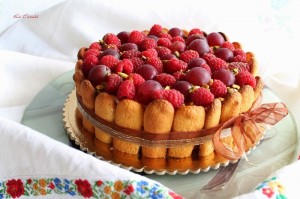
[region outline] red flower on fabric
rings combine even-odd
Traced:
[[[273,196],[274,192],[271,188],[263,188],[262,191],[263,194],[265,195],[269,198],[271,198]]]
[[[79,179],[80,180],[75,180],[75,184],[77,185],[77,189],[79,193],[83,196],[88,198],[92,196],[93,196],[93,192],[91,186],[91,185],[87,180],[83,180]]]
[[[18,180],[12,179],[13,180],[8,180],[6,184],[7,188],[7,193],[11,195],[12,198],[16,198],[19,197],[24,194],[24,188],[23,183],[19,178]]]
[[[27,183],[30,184],[32,183],[32,179],[27,179]]]
[[[169,191],[169,195],[172,196],[173,199],[183,199],[183,197],[178,195],[175,193],[171,191]]]
[[[100,186],[104,183],[100,180],[98,180],[97,182],[96,180],[96,185],[99,186]]]
[[[132,184],[128,186],[127,186],[125,190],[124,189],[124,194],[125,192],[128,196],[129,195],[134,192],[134,188]]]
[[[55,186],[52,181],[48,186],[50,189],[54,189],[55,187]]]

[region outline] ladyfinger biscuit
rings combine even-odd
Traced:
[[[139,103],[135,101],[128,99],[124,99],[117,104],[115,118],[115,123],[120,126],[128,129],[137,130],[142,130],[143,124],[144,109],[142,105]],[[122,140],[118,138],[113,138],[113,147],[119,151],[131,154],[138,154],[140,146],[139,144],[127,141]]]
[[[80,89],[81,91],[82,102],[84,106],[92,111],[94,111],[95,97],[95,90],[90,81],[88,80],[83,80],[81,83]],[[83,124],[84,128],[88,130],[90,133],[94,133],[94,127],[84,116],[83,118]]]
[[[102,119],[107,120],[105,121],[111,122],[113,123],[115,119],[116,105],[116,103],[113,97],[107,93],[103,92],[102,92],[98,94],[95,100],[95,114]],[[95,137],[99,140],[105,143],[109,144],[113,141],[112,140],[111,136],[107,133],[101,130],[102,129],[95,128]]]
[[[240,110],[240,113],[242,113],[246,112],[251,108],[254,101],[254,91],[252,86],[248,85],[244,85],[239,91],[240,91],[242,98]]]
[[[218,125],[220,121],[221,111],[222,104],[220,99],[218,98],[216,98],[211,105],[207,110],[206,112],[206,116],[204,128],[207,129],[214,127]],[[213,145],[212,140],[209,140],[199,145],[199,155],[202,156],[206,156],[214,152],[214,148]]]
[[[174,109],[172,105],[172,104],[167,101],[162,99],[158,99],[151,102],[146,108],[144,114],[144,122],[143,120],[144,127],[144,131],[156,134],[167,134],[171,131],[173,122],[174,114]],[[166,157],[167,148],[165,147],[149,147],[143,146],[142,148],[142,152],[143,156],[153,158]]]
[[[81,89],[81,84],[84,79],[84,75],[81,70],[76,71],[73,75],[73,79],[75,83],[76,91],[78,96],[81,96],[81,91],[80,87]]]
[[[232,93],[228,93],[227,97],[225,99],[222,103],[221,113],[220,122],[221,123],[225,122],[226,121],[233,117],[238,116],[240,112],[240,110],[242,98],[241,94],[238,92],[234,92]]]
[[[77,54],[77,59],[80,60],[78,59],[83,59],[83,57],[85,53],[88,49],[89,48],[83,47],[81,48],[80,48]]]
[[[256,100],[262,91],[264,87],[264,83],[261,77],[257,76],[255,77],[256,81],[256,87],[254,89],[254,100]]]
[[[185,132],[187,133],[193,131],[197,131],[201,130],[204,126],[205,116],[205,111],[204,107],[200,106],[180,106],[175,112],[172,132],[176,133],[177,132]],[[189,157],[192,153],[193,147],[194,149],[194,144],[188,144],[176,147],[172,147],[168,149],[168,157],[173,157],[180,158]]]
[[[82,63],[83,63],[82,59],[79,59],[76,63],[75,68],[75,72],[80,71],[81,71],[82,67]]]

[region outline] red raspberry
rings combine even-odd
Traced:
[[[214,99],[214,96],[208,89],[201,87],[195,90],[191,93],[191,99],[194,104],[200,106],[210,106]]]
[[[159,34],[163,31],[163,27],[162,26],[158,24],[154,24],[150,29],[148,35],[152,35],[159,36]]]
[[[165,73],[161,73],[157,75],[154,78],[154,80],[158,81],[163,87],[170,86],[170,87],[174,85],[176,82],[176,81],[175,77],[170,74]]]
[[[102,57],[99,63],[99,64],[104,65],[105,65],[110,68],[113,68],[118,62],[119,61],[115,56],[111,55],[106,55]]]
[[[216,56],[212,53],[207,53],[203,54],[202,58],[207,62],[211,60],[216,58]]]
[[[180,59],[185,62],[187,63],[194,58],[199,58],[199,55],[197,51],[191,50],[187,50],[183,52],[182,52],[179,57],[179,59]]]
[[[139,46],[140,51],[143,51],[148,49],[155,48],[157,45],[156,41],[152,38],[147,37],[147,38],[144,39],[139,45]]]
[[[246,70],[246,71],[250,72],[250,65],[248,63],[240,62],[232,62],[228,64],[228,68],[232,71],[234,71],[238,72]]]
[[[114,72],[116,73],[120,72],[124,72],[124,73],[128,74],[132,73],[134,69],[132,61],[129,59],[122,59],[124,60],[120,60],[116,65],[114,68]]]
[[[141,53],[143,58],[147,59],[148,58],[153,57],[157,57],[158,55],[157,51],[154,49],[152,48],[147,50],[145,51],[144,51]]]
[[[162,46],[158,46],[155,48],[158,54],[158,57],[163,57],[164,55],[171,54],[172,53],[170,49],[166,47]]]
[[[134,99],[135,97],[136,91],[133,81],[129,80],[124,80],[126,81],[122,81],[118,89],[117,93],[117,97],[119,100],[124,99]]]
[[[123,80],[118,74],[113,73],[107,76],[107,81],[105,85],[105,90],[107,93],[114,94],[116,93],[119,87],[119,86]]]
[[[127,78],[128,80],[132,80],[136,88],[141,84],[145,82],[145,80],[140,74],[136,73],[130,73],[128,77]]]
[[[186,76],[186,74],[181,71],[176,71],[176,72],[172,74],[176,80],[177,81],[181,80],[185,80]]]
[[[236,49],[233,51],[234,57],[229,61],[232,62],[246,62],[246,53],[241,49]]]
[[[216,58],[211,60],[208,62],[208,64],[210,67],[212,72],[216,71],[220,69],[227,69],[228,67],[228,66],[227,62],[220,58]]]
[[[227,48],[231,50],[232,51],[236,50],[235,49],[234,45],[230,42],[229,41],[225,41],[221,46],[223,48]]]
[[[124,59],[130,59],[134,57],[139,57],[141,56],[141,52],[137,50],[133,49],[125,51],[121,54],[121,58]]]
[[[163,46],[169,48],[171,46],[172,42],[171,43],[170,39],[166,38],[159,38],[157,41],[157,45],[159,46]]]
[[[255,78],[250,72],[246,71],[240,71],[235,77],[236,79],[236,83],[240,86],[249,85],[253,87],[254,89],[256,86],[256,80]]]
[[[134,43],[138,45],[143,41],[146,36],[143,32],[135,30],[131,31],[133,32],[130,32],[128,39],[128,43]]]
[[[157,36],[160,38],[166,38],[170,40],[172,39],[172,36],[171,35],[167,33],[162,32]]]
[[[120,39],[117,37],[118,36],[112,33],[108,33],[104,35],[103,38],[103,42],[107,45],[113,44],[117,46],[118,48],[121,44],[121,43]]]
[[[161,73],[163,70],[163,62],[157,57],[151,57],[146,60],[146,64],[150,64],[151,65],[156,69],[158,73]]]
[[[93,42],[89,47],[89,49],[95,49],[99,51],[103,50],[102,49],[102,47],[99,42]]]
[[[191,29],[188,35],[189,36],[195,34],[204,35],[202,31],[201,30],[197,28],[192,28],[194,29]]]
[[[217,79],[216,78],[210,86],[210,90],[212,94],[213,94],[215,98],[222,97],[220,98],[225,98],[225,97],[227,93],[227,88],[225,84],[221,81]]]
[[[142,58],[138,57],[134,57],[130,59],[133,64],[134,70],[135,71],[140,65],[144,64],[144,60]]]
[[[173,43],[177,41],[184,42],[185,42],[184,38],[180,36],[176,36],[172,38],[171,41]]]
[[[84,60],[87,56],[92,55],[98,57],[99,57],[100,53],[100,51],[96,49],[89,49],[84,53],[83,58]]]
[[[187,68],[187,63],[181,60],[173,58],[174,59],[170,59],[167,63],[165,68],[166,72],[171,73],[175,73],[177,71],[185,71]]]
[[[168,101],[172,104],[175,109],[180,107],[180,106],[184,104],[184,95],[177,90],[173,89],[169,89],[171,90],[158,90],[153,93],[153,98],[156,99],[164,99]]]
[[[99,61],[98,57],[97,57],[93,55],[90,55],[86,57],[83,62],[82,66],[82,70],[83,74],[87,77],[91,69],[95,66],[99,64]]]

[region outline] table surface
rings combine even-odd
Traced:
[[[207,172],[202,172],[198,174],[176,175],[158,175],[154,174],[146,176],[163,184],[172,189],[179,194],[187,198],[208,198],[221,196],[227,198],[249,192],[260,182],[277,170],[290,163],[296,159],[295,154],[298,144],[298,131],[293,117],[289,112],[289,115],[271,129],[267,131],[267,135],[275,134],[272,138],[262,141],[257,148],[250,153],[247,157],[249,161],[242,159],[238,168],[231,181],[226,185],[225,189],[216,190],[212,192],[201,192],[201,188],[206,184],[217,174],[218,170],[211,170]],[[51,82],[43,89],[39,93],[31,102],[24,112],[22,123],[56,140],[71,146],[72,145],[65,131],[62,111],[67,97],[74,88],[72,76],[74,71],[71,70]],[[264,88],[264,94],[263,103],[280,101],[271,90]]]

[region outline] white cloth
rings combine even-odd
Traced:
[[[149,29],[153,24],[157,23],[170,28],[175,26],[187,29],[198,27],[207,32],[216,31],[222,31],[229,35],[230,41],[240,41],[245,49],[254,52],[258,59],[261,75],[264,79],[267,86],[272,89],[287,106],[294,116],[296,121],[300,121],[300,96],[299,92],[300,63],[297,56],[299,40],[299,3],[295,0],[241,1],[172,1],[161,1],[159,6],[156,2],[142,1],[127,1],[117,0],[110,2],[91,0],[86,1],[74,0],[63,0],[38,2],[31,0],[25,4],[14,0],[0,3],[0,16],[6,20],[0,20],[0,97],[0,116],[7,119],[1,119],[0,126],[1,140],[6,148],[1,152],[0,161],[0,179],[12,177],[13,172],[18,172],[14,176],[31,174],[31,166],[36,166],[39,160],[34,158],[45,158],[45,156],[39,156],[33,157],[34,151],[42,148],[48,155],[51,151],[37,143],[44,143],[58,155],[61,149],[77,155],[88,160],[84,165],[94,171],[85,172],[83,166],[74,169],[82,174],[91,173],[106,174],[93,166],[94,162],[103,166],[108,164],[91,158],[87,155],[61,145],[46,137],[40,135],[36,132],[32,133],[30,129],[7,120],[8,119],[20,123],[25,109],[39,91],[51,81],[74,67],[78,49],[102,38],[105,33],[110,32],[117,33],[123,30],[140,30]],[[113,167],[110,171],[116,176],[125,178],[132,175],[140,180],[140,177],[129,172]],[[29,164],[25,169],[12,171],[15,160],[13,155],[20,158]],[[28,141],[32,139],[37,139],[36,143],[24,141],[14,135],[24,134]],[[299,168],[299,163],[287,168],[294,172],[293,168]],[[17,146],[23,151],[22,156],[18,155],[16,150]],[[78,159],[69,159],[74,165],[78,165]],[[56,168],[51,175],[59,174],[60,169]],[[50,156],[49,162],[59,157]],[[10,164],[1,164],[6,160]],[[61,161],[62,166],[67,162]],[[29,162],[22,158],[27,157]]]

